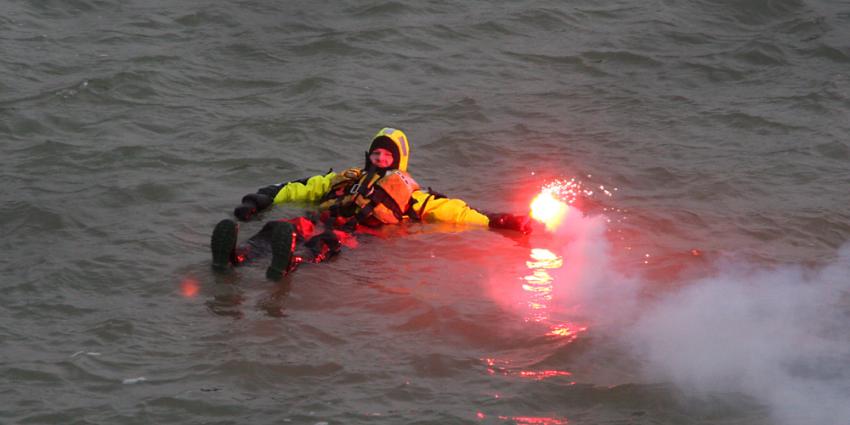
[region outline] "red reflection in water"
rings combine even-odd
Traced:
[[[575,340],[578,336],[578,334],[587,330],[587,327],[575,327],[574,329],[570,323],[562,323],[560,324],[555,324],[551,329],[546,335],[548,336],[569,338],[570,341]]]
[[[563,259],[547,249],[535,248],[531,250],[530,258],[526,263],[532,273],[523,277],[524,283],[521,288],[530,295],[527,302],[530,311],[524,320],[537,322],[546,321],[549,317],[549,305],[552,300],[553,286],[554,279],[547,270],[560,268],[563,264]]]
[[[555,284],[569,285],[569,282],[557,282],[555,277],[550,271],[564,267],[564,258],[547,249],[535,248],[530,251],[530,258],[525,262],[531,273],[521,278],[520,293],[524,294],[519,305],[523,306],[524,321],[538,323],[546,326],[548,330],[545,335],[552,338],[560,345],[572,343],[580,333],[586,331],[588,327],[553,318],[559,311],[555,298]],[[570,371],[553,369],[539,370],[521,370],[517,367],[511,366],[511,359],[484,358],[487,368],[487,374],[494,375],[512,376],[526,379],[541,380],[560,377],[568,377],[572,375]],[[570,288],[559,288],[559,295],[567,292]]]
[[[536,380],[542,380],[555,377],[564,376],[571,376],[572,374],[567,371],[557,370],[553,370],[531,371],[524,370],[519,372],[519,376]]]
[[[537,371],[527,370],[513,371],[509,369],[510,365],[510,361],[504,360],[498,360],[494,358],[486,358],[482,360],[488,365],[487,372],[491,375],[516,376],[522,378],[537,380],[541,380],[558,377],[571,376],[571,372],[553,369]]]
[[[551,330],[545,335],[550,336],[558,336],[560,337],[575,336],[575,333],[571,330],[567,324],[558,324],[553,326]]]
[[[193,297],[197,295],[199,291],[199,284],[197,280],[190,277],[183,280],[181,284],[181,292],[183,296],[188,297]]]
[[[496,363],[496,359],[490,358],[486,358],[482,360],[487,364],[488,368],[487,369],[488,374],[493,375],[497,373],[497,369],[495,365]],[[505,371],[503,374],[507,374]],[[505,370],[501,368],[500,368],[498,369]]]
[[[509,416],[501,415],[497,417],[503,421],[512,421],[517,425],[565,425],[569,423],[568,419],[565,418],[551,417],[515,416]],[[480,411],[476,411],[476,419],[481,420],[486,419],[486,415]]]
[[[510,420],[514,421],[518,425],[563,425],[568,424],[568,420],[566,418],[544,417],[535,417],[513,416],[514,417],[506,416],[499,416],[499,419],[506,420]]]

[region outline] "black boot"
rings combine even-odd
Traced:
[[[266,277],[271,280],[278,280],[290,271],[296,239],[294,228],[289,222],[279,222],[273,230],[271,239],[272,257],[271,263],[266,272]]]
[[[341,251],[341,243],[338,237],[333,231],[329,230],[313,237],[304,244],[309,249],[313,255],[312,263],[319,263],[336,255]]]
[[[211,238],[212,266],[214,270],[221,271],[227,270],[232,263],[238,235],[238,227],[237,223],[229,219],[224,219],[218,223],[215,227]]]

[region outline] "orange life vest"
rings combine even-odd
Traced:
[[[383,176],[366,173],[358,169],[349,169],[336,176],[332,182],[330,190],[319,206],[329,209],[333,215],[348,217],[355,217],[359,223],[367,224],[369,223],[394,224],[401,222],[407,213],[413,192],[421,188],[408,173],[396,169],[387,171]]]

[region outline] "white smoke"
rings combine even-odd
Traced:
[[[806,270],[800,267],[757,269],[744,265],[723,264],[718,275],[691,283],[644,309],[639,320],[629,332],[631,343],[646,359],[648,376],[671,381],[693,394],[706,395],[712,392],[741,392],[768,405],[779,422],[791,424],[850,424],[850,300],[848,294],[850,271],[850,249],[844,249],[836,262],[819,270]]]
[[[629,321],[637,309],[637,291],[641,288],[637,281],[618,272],[612,264],[611,246],[606,237],[607,222],[603,216],[586,217],[577,209],[570,207],[562,223],[558,228],[555,238],[565,243],[558,253],[564,260],[564,266],[555,273],[557,283],[554,295],[560,305],[578,307],[578,312],[594,322],[595,326],[609,327],[623,321]],[[606,312],[617,312],[610,315]]]
[[[556,236],[564,245],[560,252],[565,264],[556,274],[558,303],[567,310],[581,305],[580,311],[596,326],[611,329],[611,324],[624,325],[618,334],[645,366],[645,379],[652,382],[672,382],[691,396],[700,397],[715,394],[744,394],[769,407],[777,422],[785,424],[850,424],[850,245],[841,250],[837,259],[828,266],[813,270],[802,267],[761,268],[745,264],[720,264],[715,275],[692,282],[684,282],[674,290],[650,303],[638,300],[638,295],[645,286],[639,279],[626,277],[613,269],[609,244],[605,236],[605,221],[600,217],[584,217],[576,210],[571,210]]]

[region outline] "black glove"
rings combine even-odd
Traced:
[[[489,220],[489,227],[493,229],[503,229],[519,231],[524,234],[529,234],[532,230],[530,220],[525,216],[502,213],[497,214],[486,214]]]
[[[272,200],[270,197],[263,194],[253,193],[242,198],[242,204],[234,209],[234,214],[240,221],[248,221],[259,211],[261,211],[267,208],[272,204]]]
[[[234,215],[241,221],[247,221],[251,219],[255,215],[257,211],[255,204],[241,204],[234,209]]]

